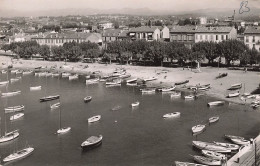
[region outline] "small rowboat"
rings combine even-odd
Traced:
[[[62,78],[65,78],[70,76],[72,74],[68,73],[62,73]]]
[[[173,86],[166,88],[162,88],[161,90],[162,92],[166,92],[173,91],[176,87],[177,86]]]
[[[254,109],[258,108],[260,105],[260,104],[251,104],[250,106]]]
[[[189,80],[185,80],[185,81],[176,82],[175,85],[180,85],[185,84],[189,82]]]
[[[41,72],[37,74],[39,75],[37,76],[42,77],[47,75],[47,72]]]
[[[145,82],[150,81],[157,80],[157,78],[155,77],[148,77],[150,78],[145,78],[144,80]]]
[[[69,80],[75,80],[79,78],[78,74],[74,74],[76,75],[71,75],[69,76]]]
[[[217,117],[213,117],[209,118],[209,123],[213,123],[218,121],[219,119],[218,115]]]
[[[12,116],[10,116],[10,120],[12,120],[10,121],[18,119],[24,116],[24,113],[20,113],[16,114]]]
[[[98,115],[94,116],[88,119],[88,122],[91,123],[99,121],[101,119],[101,115]]]
[[[125,75],[121,75],[118,77],[123,79],[131,77],[131,75],[129,74]]]
[[[9,81],[2,81],[1,80],[0,85],[5,85],[9,83]]]
[[[54,96],[49,96],[41,98],[40,97],[40,102],[44,102],[54,100],[59,99],[60,95],[56,95]]]
[[[122,107],[119,105],[118,105],[114,107],[113,106],[112,111],[116,111],[121,109]]]
[[[30,87],[30,91],[32,91],[41,90],[41,86],[37,86],[33,87]]]
[[[92,100],[92,96],[88,96],[84,98],[84,102],[86,102],[86,103],[91,101]]]
[[[202,150],[202,154],[206,157],[214,159],[225,159],[226,157],[226,156],[220,153],[207,150]]]
[[[58,103],[57,103],[50,105],[51,110],[52,109],[59,108],[61,104],[59,101]]]
[[[246,145],[250,144],[250,141],[244,139],[234,138],[230,140],[236,144],[241,145]]]
[[[200,141],[192,141],[192,145],[199,149],[204,150],[208,150],[216,152],[225,153],[230,153],[231,151],[231,150],[226,148],[222,146],[217,145],[213,143],[204,142]]]
[[[137,86],[137,83],[128,83],[125,85],[130,86]]]
[[[229,93],[227,96],[227,98],[238,97],[240,95],[239,91],[234,93]]]
[[[52,77],[57,77],[61,75],[58,73],[52,73],[52,75],[51,73]]]
[[[239,84],[235,84],[231,85],[231,87],[227,90],[235,90],[243,88],[242,87],[242,83],[237,83]]]
[[[62,134],[67,132],[71,130],[71,127],[65,127],[61,128],[57,130],[57,134]]]
[[[139,90],[143,93],[154,93],[156,90],[156,88],[146,88],[145,89],[141,89]]]
[[[17,77],[15,78],[11,78],[10,81],[11,83],[19,81],[21,78],[22,77]]]
[[[132,79],[126,80],[127,83],[130,83],[138,81],[137,80],[137,78]]]
[[[180,116],[180,112],[172,112],[174,113],[170,113],[163,115],[163,118],[170,118],[179,117]]]
[[[32,154],[32,153],[34,150],[34,148],[30,147],[23,149],[13,153],[3,159],[4,162],[7,162],[23,158],[31,154]]]
[[[237,136],[229,135],[224,135],[225,138],[230,139],[244,139],[244,137]]]
[[[33,71],[25,71],[21,74],[26,75],[28,75],[33,73]]]
[[[8,133],[4,133],[6,134],[1,137],[0,138],[0,143],[5,142],[12,140],[13,140],[19,136],[19,134],[18,130],[15,130]]]
[[[194,99],[196,97],[192,95],[187,95],[189,96],[184,96],[185,99]]]
[[[178,166],[205,166],[207,165],[198,164],[186,162],[183,162],[175,161],[175,165]]]
[[[1,72],[2,74],[6,74],[7,72],[7,70],[2,70]]]
[[[93,79],[88,79],[86,80],[86,84],[94,84],[99,82],[99,78],[95,78]]]
[[[139,106],[140,102],[138,101],[135,102],[130,105],[133,107]]]
[[[14,92],[10,92],[2,93],[3,98],[4,97],[13,96],[17,95],[21,93],[21,91],[12,91]]]
[[[253,104],[260,104],[260,100],[254,100],[250,103]]]
[[[217,159],[213,159],[201,156],[195,156],[197,155],[193,156],[193,159],[197,162],[202,164],[211,165],[221,165],[221,160]]]
[[[17,70],[11,70],[11,74],[14,74],[19,71]]]
[[[200,125],[202,124],[194,126],[192,128],[192,132],[195,136],[195,134],[199,134],[203,132],[206,128],[206,126],[204,125]]]
[[[206,90],[210,89],[210,86],[202,86],[197,88],[199,90]]]
[[[106,85],[121,85],[121,81],[119,79],[118,81],[106,82]]]
[[[229,74],[227,73],[219,73],[219,76],[216,77],[216,79],[222,78],[227,76]]]
[[[223,101],[213,101],[215,102],[210,102],[207,104],[209,107],[213,106],[217,106],[224,105],[226,103]]]
[[[240,146],[235,144],[226,143],[216,142],[214,141],[215,144],[221,146],[222,146],[228,149],[233,150],[238,150]]]
[[[181,97],[181,92],[175,92],[171,94],[171,98],[177,97]]]
[[[23,111],[25,107],[24,105],[20,105],[16,106],[8,107],[4,109],[5,111],[5,113],[9,113],[14,112]]]
[[[85,149],[94,147],[100,145],[102,142],[103,136],[101,135],[97,136],[92,136],[90,137],[85,141],[81,144],[82,149]]]
[[[23,70],[18,70],[14,73],[17,74],[22,74]]]

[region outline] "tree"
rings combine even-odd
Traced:
[[[5,52],[9,50],[10,49],[10,45],[9,44],[5,44],[2,46],[2,50],[6,51]]]
[[[48,45],[42,45],[41,47],[40,45],[39,53],[44,59],[45,60],[49,58],[50,56],[50,49]]]
[[[192,48],[193,52],[198,52],[208,59],[208,63],[211,64],[215,58],[216,59],[219,56],[217,50],[217,43],[213,42],[209,42],[205,41],[207,42],[199,42],[194,44]]]
[[[51,48],[51,52],[53,56],[53,57],[55,60],[59,60],[60,61],[62,59],[64,59],[64,55],[65,51],[63,47],[61,46],[54,46]]]

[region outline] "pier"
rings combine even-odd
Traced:
[[[233,157],[228,160],[227,165],[228,166],[259,166],[260,164],[260,133],[253,141],[250,145],[244,146],[241,147],[238,153],[233,156]]]

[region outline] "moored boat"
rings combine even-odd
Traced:
[[[61,77],[62,75],[62,78],[66,78],[70,76],[72,74],[68,73],[62,73]]]
[[[163,118],[170,118],[179,117],[181,113],[179,112],[172,112],[174,113],[170,113],[163,115]]]
[[[125,85],[130,86],[137,86],[137,85],[136,81],[135,83],[128,83]]]
[[[148,77],[150,78],[145,78],[144,80],[145,82],[150,81],[157,80],[157,78],[155,77]]]
[[[230,89],[229,87],[228,90],[235,90],[243,88],[242,87],[242,83],[239,83],[231,85]]]
[[[21,91],[12,91],[14,92],[10,92],[2,93],[3,98],[4,97],[13,96],[17,95],[21,93]]]
[[[214,141],[215,144],[221,146],[222,146],[228,149],[233,150],[238,150],[240,146],[235,144],[226,143],[216,142]]]
[[[195,99],[195,96],[191,95],[187,95],[189,96],[184,96],[184,99]]]
[[[227,73],[219,73],[219,76],[216,77],[216,79],[222,78],[227,76],[229,74]]]
[[[227,95],[227,98],[238,97],[240,95],[239,90],[238,92],[230,93]]]
[[[31,70],[29,71],[23,71],[22,75],[23,74],[24,75],[28,75],[33,73],[33,71]]]
[[[66,133],[71,130],[71,127],[63,127],[57,130],[57,134],[61,134]]]
[[[250,141],[248,140],[236,138],[231,138],[231,141],[236,144],[241,145],[246,145],[250,144]]]
[[[9,83],[9,81],[2,81],[1,80],[0,85],[5,85]]]
[[[58,99],[60,98],[60,95],[55,95],[53,96],[49,96],[41,98],[40,97],[40,102],[44,102]]]
[[[237,136],[229,135],[224,135],[224,137],[231,140],[232,139],[244,139],[244,137]]]
[[[203,132],[206,128],[206,126],[204,125],[198,124],[200,125],[193,126],[192,128],[192,132],[195,136],[195,134],[199,134]]]
[[[126,80],[127,84],[128,83],[136,82],[137,80],[137,78],[133,78],[133,79]]]
[[[189,82],[189,80],[184,80],[186,81],[175,82],[175,85],[180,85],[185,84]]]
[[[210,102],[207,104],[209,107],[214,106],[220,106],[225,104],[225,102],[223,101],[213,101],[215,102]]]
[[[22,77],[17,77],[15,78],[11,78],[10,81],[12,83],[19,81],[21,78]]]
[[[136,107],[139,106],[140,102],[138,101],[135,102],[131,104],[132,107]]]
[[[225,153],[230,153],[231,151],[231,150],[226,148],[222,146],[217,145],[213,143],[204,142],[200,141],[192,141],[192,145],[199,149],[204,150],[208,150],[216,152]]]
[[[196,162],[203,164],[210,165],[221,165],[221,160],[217,159],[213,159],[202,156],[200,156],[194,155],[193,158]]]
[[[206,157],[214,159],[224,159],[227,157],[225,155],[220,153],[207,150],[202,150],[202,154]]]
[[[18,130],[15,130],[8,133],[4,133],[6,134],[1,137],[0,138],[0,143],[9,141],[14,139],[18,137],[19,135],[19,134]]]
[[[177,86],[172,86],[170,87],[166,87],[161,89],[162,92],[166,92],[173,91],[176,87]]]
[[[99,78],[95,78],[93,79],[88,79],[86,80],[86,84],[94,84],[99,82]]]
[[[120,110],[122,107],[119,105],[114,106],[111,110],[114,111]]]
[[[61,104],[59,101],[58,103],[57,103],[50,105],[51,110],[52,109],[59,108]]]
[[[121,80],[115,80],[117,81],[112,81],[106,82],[106,85],[121,85]]]
[[[32,147],[28,147],[13,153],[3,159],[4,162],[7,162],[23,158],[31,154],[34,150],[34,148]]]
[[[84,141],[81,145],[82,149],[85,149],[94,147],[100,145],[102,142],[103,136],[101,135],[97,136],[92,136],[88,138],[86,138],[88,139]]]
[[[180,97],[181,97],[181,92],[175,92],[171,94],[171,98]]]
[[[84,102],[90,102],[92,100],[92,96],[88,96],[84,98]]]
[[[88,120],[89,123],[91,123],[99,121],[101,119],[101,115],[95,115],[97,116],[90,117]]]
[[[218,121],[219,119],[219,117],[218,116],[214,116],[214,117],[209,118],[209,123],[214,123]]]
[[[12,116],[10,116],[10,121],[18,119],[24,116],[24,113],[20,113],[16,114]]]
[[[30,91],[32,91],[41,90],[41,86],[37,86],[33,87],[30,87]]]
[[[175,166],[205,166],[207,165],[193,163],[185,162],[175,161]]]
[[[76,75],[71,75],[69,76],[69,80],[75,80],[79,78],[78,74],[74,74]]]
[[[5,113],[9,113],[14,112],[23,111],[25,107],[24,105],[20,105],[16,106],[8,107],[4,109],[5,111]]]
[[[2,75],[3,74],[6,74],[7,72],[7,70],[1,70]]]
[[[51,76],[53,77],[57,77],[61,75],[58,73],[52,73]]]

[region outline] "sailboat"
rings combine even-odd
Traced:
[[[6,116],[4,112],[5,126],[5,133],[4,135],[0,137],[0,143],[1,143],[13,140],[19,136],[19,134],[18,130],[14,130],[10,132],[7,132],[6,125],[7,127],[6,122]],[[6,89],[8,89],[8,85],[7,84]],[[7,81],[8,79],[8,73],[7,75]],[[8,101],[8,97],[6,100]]]
[[[34,149],[33,147],[28,147],[13,153],[3,159],[4,162],[7,162],[23,158],[31,154],[33,154],[31,153],[35,150]]]

